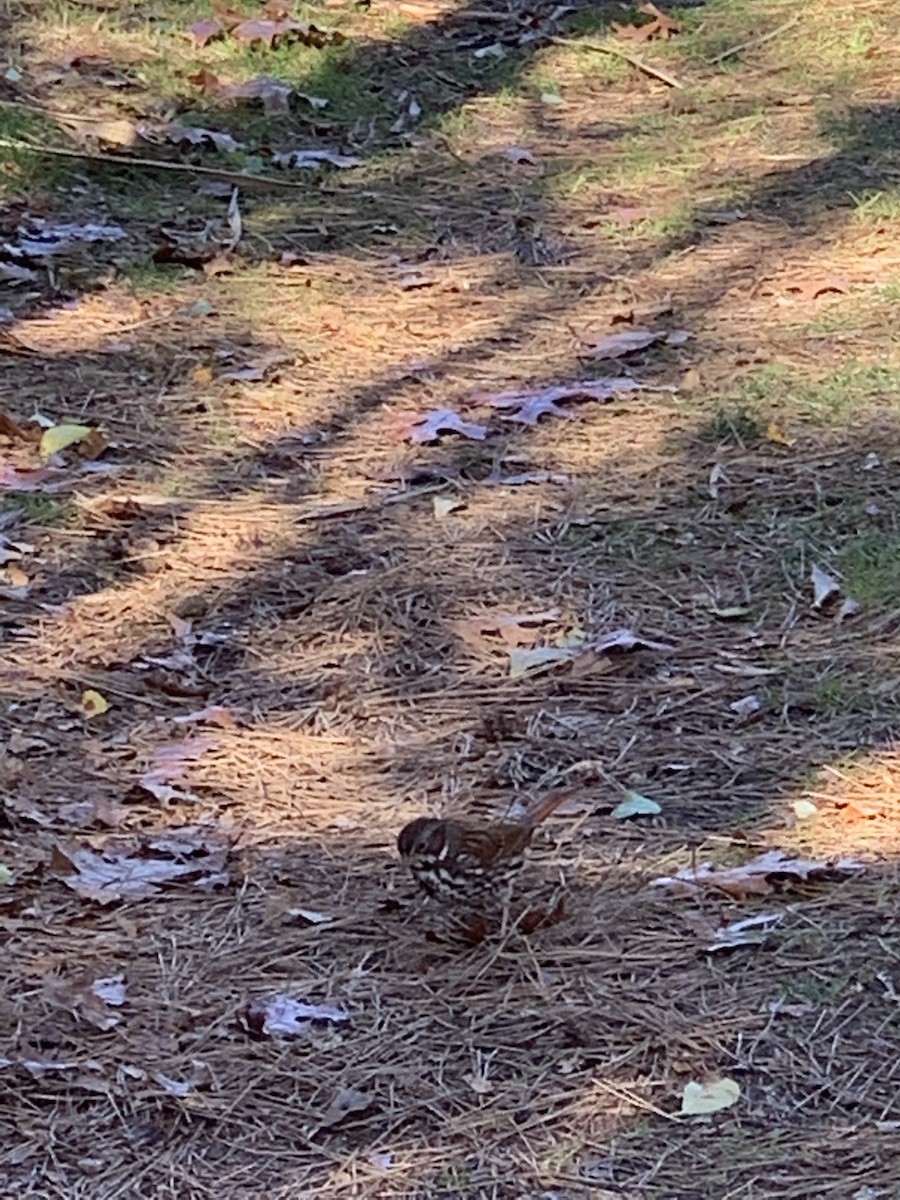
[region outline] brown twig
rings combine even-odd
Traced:
[[[170,162],[135,156],[119,156],[98,154],[61,148],[10,138],[0,138],[0,148],[18,149],[33,153],[93,162],[119,167],[136,167],[214,177],[245,186],[267,186],[294,189],[310,190],[305,182],[284,180],[273,177],[253,175],[212,167]]]
[[[745,50],[757,47],[776,38],[799,22],[804,13],[798,12],[787,21],[768,33],[754,37],[745,42],[732,47],[707,60],[709,65],[714,65]]]
[[[620,58],[646,74],[675,89],[684,90],[684,84],[674,76],[650,64],[634,55],[611,44],[571,38],[553,37],[549,40],[556,44],[574,46]]]

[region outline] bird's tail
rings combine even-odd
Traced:
[[[573,786],[551,792],[546,796],[527,809],[521,818],[521,823],[527,827],[532,828],[546,819],[567,799],[575,794],[579,789]]]

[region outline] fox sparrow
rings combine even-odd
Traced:
[[[503,895],[522,866],[536,826],[553,812],[575,789],[571,788],[552,793],[526,812],[520,820],[481,824],[453,819],[421,817],[407,824],[398,835],[398,849],[402,860],[409,868],[420,887],[431,897],[451,901],[476,902]]]

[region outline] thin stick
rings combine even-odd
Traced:
[[[18,139],[0,138],[0,148],[18,149],[33,153],[100,163],[121,168],[136,167],[214,177],[243,185],[280,187],[310,191],[306,182],[283,180],[273,177],[253,175],[212,167],[170,162],[134,156],[119,156],[95,154],[33,143]]]
[[[557,44],[574,46],[619,58],[629,63],[639,70],[673,88],[683,90],[685,85],[672,75],[650,64],[634,55],[611,44],[578,39],[559,37],[550,37],[550,41]]]
[[[709,65],[714,65],[745,50],[757,47],[776,38],[799,22],[804,13],[798,11],[793,17],[775,29],[765,34],[760,35],[733,47],[707,60]]]

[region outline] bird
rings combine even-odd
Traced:
[[[405,825],[398,835],[397,844],[401,860],[409,869],[420,888],[431,898],[447,902],[460,902],[471,905],[498,899],[507,900],[513,881],[522,867],[537,825],[553,813],[576,789],[568,788],[553,792],[525,811],[520,819],[480,823],[452,818],[419,817]]]

